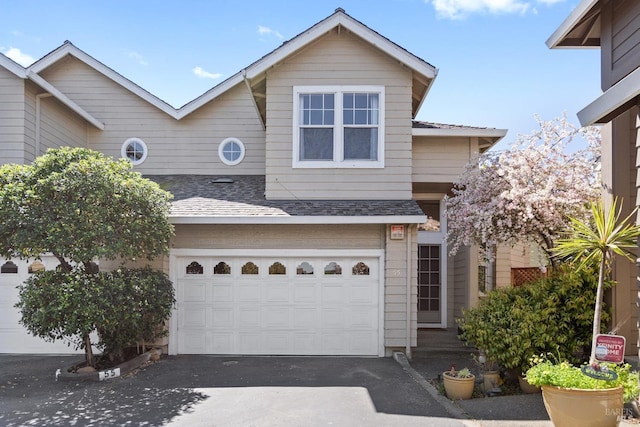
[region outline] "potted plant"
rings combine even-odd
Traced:
[[[566,362],[558,363],[553,363],[548,360],[538,358],[535,364],[526,372],[526,379],[531,384],[542,388],[544,404],[555,427],[573,426],[596,427],[617,426],[623,414],[624,402],[628,402],[638,397],[638,372],[632,372],[629,364],[618,365],[610,363],[602,363],[597,365],[597,369],[614,373],[616,378],[608,381],[596,379],[584,374],[581,369]]]
[[[551,419],[556,427],[580,425],[585,426],[617,426],[622,415],[624,401],[636,398],[638,394],[638,373],[630,373],[630,366],[626,365],[619,366],[598,362],[595,355],[596,345],[596,338],[601,328],[602,298],[612,256],[616,254],[634,261],[635,257],[631,250],[637,248],[637,240],[640,235],[640,227],[630,222],[637,209],[620,221],[622,210],[622,203],[618,208],[616,198],[608,209],[600,202],[591,204],[591,222],[584,222],[571,217],[572,233],[568,238],[559,240],[554,251],[556,255],[577,264],[578,270],[582,270],[595,263],[599,265],[597,291],[595,299],[591,349],[589,364],[596,371],[605,370],[615,373],[617,378],[606,380],[593,379],[583,373],[580,369],[565,362],[555,364],[547,361],[537,363],[527,371],[526,378],[530,384],[541,386],[545,405]],[[577,402],[576,411],[572,411],[571,402]]]
[[[442,375],[446,396],[453,400],[464,399],[470,399],[473,394],[475,383],[475,375],[472,374],[468,368],[464,368],[458,371],[455,370],[455,366],[452,365],[451,369],[449,371],[445,371]]]
[[[472,353],[472,358],[477,365],[482,376],[483,391],[487,394],[494,392],[500,392],[500,386],[503,382],[499,370],[499,364],[491,358],[486,356],[484,352],[480,351],[478,355]]]

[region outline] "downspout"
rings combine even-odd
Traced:
[[[40,155],[41,147],[41,99],[50,97],[53,95],[50,93],[41,93],[36,95],[35,110],[35,128],[34,159]]]
[[[411,352],[411,290],[412,254],[411,247],[412,225],[407,223],[406,250],[406,311],[407,315],[406,324],[406,343],[405,354],[410,361],[412,357]]]

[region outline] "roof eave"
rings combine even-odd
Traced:
[[[18,77],[26,80],[26,69],[11,59],[4,55],[5,54],[0,53],[0,66],[6,69]]]
[[[547,46],[552,49],[557,48],[597,48],[597,46],[567,45],[561,45],[568,35],[580,22],[597,4],[601,0],[583,0],[571,13],[546,41]]]
[[[426,216],[422,215],[356,216],[190,216],[170,215],[169,219],[172,224],[390,224],[403,223],[420,224],[426,222]]]
[[[634,71],[603,93],[587,106],[577,113],[578,118],[582,126],[586,126],[596,124],[603,124],[610,121],[631,105],[636,103],[637,98],[640,96],[640,68]]]

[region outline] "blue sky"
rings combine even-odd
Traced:
[[[528,133],[536,128],[534,113],[548,120],[565,111],[576,125],[575,113],[599,95],[599,50],[548,50],[545,41],[577,5],[580,0],[403,0],[229,1],[198,0],[150,1],[34,1],[22,0],[5,3],[0,20],[0,51],[23,65],[41,57],[68,40],[87,53],[175,107],[180,107],[334,12],[337,7],[439,69],[439,74],[417,118],[437,122],[510,129],[501,146],[509,145],[519,133]]]

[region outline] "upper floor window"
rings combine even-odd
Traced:
[[[354,167],[373,168],[380,168],[384,166],[384,88],[377,86],[348,86],[331,87],[316,86],[312,87],[294,87],[293,167],[328,168]]]

